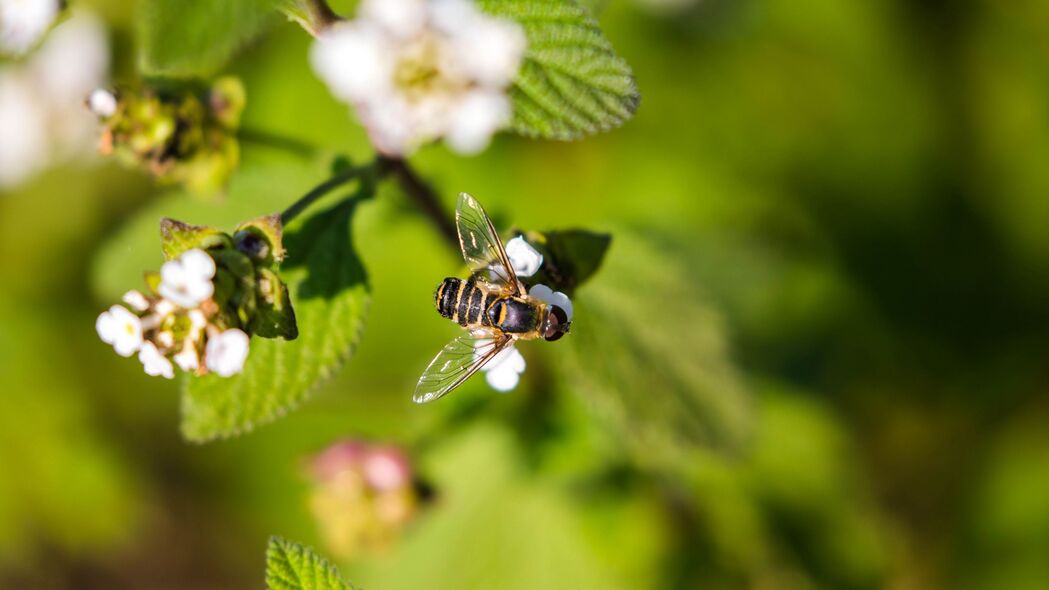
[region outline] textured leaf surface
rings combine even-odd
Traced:
[[[610,43],[585,8],[570,0],[481,0],[480,5],[488,13],[518,21],[524,28],[528,41],[526,56],[512,87],[513,116],[512,130],[527,136],[569,140],[617,127],[630,118],[637,108],[640,99],[631,70],[624,60],[615,54]]]
[[[309,548],[276,536],[270,539],[267,551],[266,583],[268,590],[353,590],[352,586],[342,580],[336,568]]]
[[[278,4],[278,0],[141,0],[138,32],[140,52],[139,63],[144,74],[177,77],[208,76],[220,70],[233,53],[258,33]]]
[[[565,376],[591,398],[597,408],[626,434],[626,438],[645,459],[660,460],[677,455],[678,450],[697,446],[736,451],[748,440],[752,417],[748,397],[729,354],[727,340],[721,318],[697,296],[689,271],[669,254],[638,235],[619,231],[602,269],[576,296],[572,332],[565,340],[571,368]]]
[[[241,374],[226,379],[213,374],[186,378],[182,400],[183,432],[187,439],[201,442],[239,434],[279,417],[305,400],[316,387],[328,378],[347,361],[361,332],[370,297],[365,271],[353,248],[350,225],[358,201],[354,198],[328,210],[322,210],[290,229],[285,235],[288,256],[282,267],[281,274],[290,292],[300,336],[294,341],[253,338],[249,357]]]
[[[322,203],[311,216],[286,228],[282,240],[289,254],[281,266],[281,277],[285,279],[301,335],[293,343],[254,338],[244,374],[224,380],[214,377],[184,386],[182,429],[187,438],[197,441],[233,436],[281,416],[303,400],[347,359],[362,327],[369,296],[363,268],[350,243],[349,208],[341,210],[330,226],[322,227],[318,212],[325,211]],[[228,194],[223,201],[203,202],[176,191],[156,200],[114,234],[95,258],[93,272],[94,289],[100,302],[117,301],[127,289],[142,287],[143,271],[158,269],[163,261],[157,230],[157,221],[166,215],[226,230],[268,211],[279,211],[329,175],[328,162],[303,161],[278,152],[247,151],[243,168],[232,178]],[[348,194],[337,190],[328,198],[337,199]],[[280,332],[281,326],[273,326],[274,333]]]

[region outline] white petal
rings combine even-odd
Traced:
[[[48,164],[48,113],[35,88],[27,77],[13,68],[0,67],[0,141],[0,187],[13,187],[34,175]]]
[[[167,379],[172,379],[174,375],[173,365],[167,358],[163,356],[152,342],[145,342],[142,346],[138,357],[143,366],[146,373],[151,376],[162,376]]]
[[[474,17],[458,17],[461,23],[451,31],[452,45],[457,66],[467,75],[479,85],[496,89],[501,89],[509,85],[515,77],[522,61],[527,44],[527,39],[521,26],[513,22],[477,13]]]
[[[562,292],[555,292],[548,286],[541,284],[536,284],[529,291],[529,295],[542,300],[549,304],[559,306],[565,311],[568,321],[571,321],[573,316],[573,305],[571,300],[567,295]]]
[[[32,47],[48,29],[58,14],[60,6],[58,0],[0,0],[0,53],[15,55],[23,53]]]
[[[543,255],[527,242],[522,235],[512,239],[506,243],[505,248],[506,253],[515,272],[520,277],[529,277],[535,274],[539,269],[543,262]]]
[[[122,301],[134,310],[140,312],[146,311],[149,307],[149,303],[146,297],[140,292],[136,290],[132,290],[125,293],[122,298]]]
[[[486,372],[486,380],[491,387],[496,390],[502,392],[508,392],[514,389],[517,385],[520,379],[520,374],[509,368],[502,368],[504,369],[490,371]]]
[[[228,377],[240,372],[248,355],[249,349],[249,338],[246,333],[238,329],[231,329],[209,339],[206,348],[205,362],[208,369],[223,377]]]
[[[514,346],[510,345],[495,356],[481,369],[484,371],[489,371],[510,370],[520,373],[524,371],[526,367],[526,363],[524,358]]]
[[[192,276],[210,279],[214,277],[216,270],[216,266],[213,258],[204,251],[200,249],[192,249],[182,254],[179,259],[186,273]]]
[[[487,147],[493,134],[510,121],[511,111],[509,100],[504,94],[497,92],[474,91],[469,93],[458,105],[451,116],[451,121],[445,139],[449,146],[455,151],[465,155],[477,153]]]
[[[176,364],[183,370],[189,372],[196,371],[199,367],[199,357],[197,351],[191,344],[187,343],[180,352],[173,357]]]
[[[130,356],[142,345],[142,327],[139,318],[122,306],[114,305],[106,312],[100,315],[96,321],[96,330],[100,338],[105,342],[111,344],[119,355],[126,357]]]
[[[409,37],[418,33],[426,21],[428,14],[426,0],[364,0],[357,11],[361,18],[371,20],[382,26],[388,32],[399,37]]]
[[[375,97],[380,97],[390,89],[393,73],[393,48],[380,28],[365,23],[351,22],[334,27],[317,39],[310,50],[310,62],[315,72],[337,98],[349,102],[365,102]]]
[[[198,249],[185,252],[179,259],[164,263],[160,269],[161,283],[158,289],[160,295],[182,308],[191,309],[196,307],[211,296],[214,291],[214,285],[210,277],[214,276],[215,266],[213,259],[206,253]]]
[[[109,46],[105,25],[96,17],[85,11],[74,11],[73,16],[55,27],[45,42],[33,56],[29,66],[53,108],[84,115],[86,119],[92,119],[83,109],[83,98],[104,83],[109,69]]]

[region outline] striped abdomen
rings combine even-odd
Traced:
[[[488,291],[472,281],[455,278],[446,278],[439,286],[435,293],[435,303],[438,311],[441,315],[458,323],[463,327],[474,326],[491,326],[491,321],[487,312],[488,308],[495,300],[497,295]]]

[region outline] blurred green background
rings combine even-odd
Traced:
[[[177,384],[144,376],[137,362],[118,358],[93,332],[94,317],[162,260],[154,226],[163,214],[216,225],[278,210],[323,178],[316,168],[274,148],[244,142],[242,164],[226,202],[197,202],[89,155],[2,190],[0,201],[0,588],[260,588],[270,533],[326,549],[310,512],[303,459],[342,437],[394,442],[407,448],[435,495],[392,547],[338,562],[346,578],[367,589],[563,588],[570,589],[1049,588],[1049,137],[1049,5],[1029,0],[903,1],[608,0],[593,4],[610,40],[634,69],[644,99],[636,117],[621,129],[576,143],[534,141],[503,135],[482,155],[465,159],[433,146],[411,160],[435,184],[448,211],[464,189],[481,199],[500,227],[594,229],[616,236],[602,272],[580,292],[573,334],[557,345],[521,347],[530,364],[521,387],[503,396],[476,379],[439,404],[415,407],[409,396],[422,367],[457,330],[432,311],[432,291],[441,278],[461,272],[461,259],[391,186],[359,209],[353,238],[369,272],[373,298],[364,336],[348,366],[299,410],[236,440],[191,446],[179,437]],[[309,38],[294,24],[277,22],[229,67],[247,86],[246,126],[368,159],[368,143],[346,108],[332,98],[307,66]],[[114,83],[134,80],[133,13],[123,1],[85,1],[110,26]]]

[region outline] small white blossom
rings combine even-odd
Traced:
[[[48,30],[58,14],[61,7],[59,0],[0,0],[0,54],[19,55],[28,51]]]
[[[208,369],[223,377],[228,377],[240,372],[243,368],[249,351],[249,338],[246,333],[238,329],[229,329],[208,339],[206,348],[205,361]]]
[[[429,141],[444,138],[452,149],[465,154],[478,152],[487,145],[492,134],[509,121],[511,111],[507,90],[520,65],[527,42],[520,25],[481,13],[469,0],[362,0],[357,20],[335,26],[320,36],[310,55],[313,68],[337,98],[353,104],[375,147],[386,155],[402,155]]]
[[[143,343],[138,356],[139,360],[142,364],[147,375],[154,376],[161,376],[167,379],[172,379],[174,376],[174,371],[172,363],[162,354],[153,343],[148,341]]]
[[[134,310],[138,312],[145,312],[149,307],[149,303],[146,297],[140,292],[136,290],[132,290],[125,293],[122,298],[122,301]]]
[[[100,338],[105,342],[113,346],[115,350],[120,356],[129,357],[143,345],[142,325],[138,317],[122,306],[114,305],[107,311],[100,314],[96,321],[96,330]]]
[[[539,252],[526,241],[522,235],[512,239],[506,243],[505,250],[510,263],[518,277],[529,277],[533,275],[538,271],[542,264],[544,259],[541,253]]]
[[[529,295],[544,301],[549,304],[556,305],[564,310],[569,322],[573,319],[573,308],[571,300],[567,295],[561,292],[555,292],[548,286],[541,284],[536,284],[529,291]]]
[[[189,309],[197,307],[204,301],[211,297],[214,291],[214,285],[212,281],[216,271],[214,260],[205,251],[198,249],[192,249],[182,254],[178,259],[169,261],[163,264],[160,271],[161,281],[158,291],[160,295],[182,308]]]
[[[199,355],[195,347],[191,341],[187,339],[182,349],[179,353],[175,354],[173,358],[176,364],[183,370],[189,372],[195,372],[199,367]]]
[[[495,356],[481,369],[486,375],[486,380],[493,389],[502,392],[508,392],[514,389],[519,382],[520,376],[525,370],[526,366],[525,359],[514,346],[510,345]],[[482,340],[477,342],[476,348],[490,344],[490,340]],[[475,355],[480,355],[476,351]]]
[[[96,115],[103,118],[107,118],[113,116],[116,112],[118,105],[116,97],[112,92],[104,89],[96,89],[89,95],[88,102],[89,109]]]
[[[20,63],[0,64],[0,188],[14,187],[52,165],[69,161],[79,163],[92,160],[97,138],[98,119],[84,108],[84,96],[104,82],[109,65],[109,47],[104,25],[89,13],[75,9],[71,17],[58,25],[37,50]],[[0,0],[0,30],[6,30],[4,8],[24,2],[44,6],[53,0]]]

